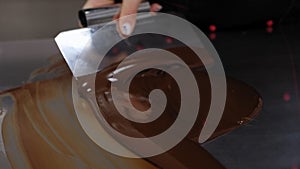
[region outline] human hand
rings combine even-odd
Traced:
[[[122,3],[120,12],[116,14],[114,18],[111,19],[119,19],[118,26],[118,27],[120,31],[123,35],[128,36],[133,32],[136,22],[136,20],[135,15],[131,15],[136,13],[138,13],[137,12],[139,5],[142,1],[143,0],[123,0],[123,3]],[[90,8],[94,8],[101,7],[114,4],[114,0],[87,0],[87,1],[83,7],[85,9]],[[151,5],[151,7],[150,11],[152,12],[156,12],[162,9],[162,6],[157,3],[155,3]]]

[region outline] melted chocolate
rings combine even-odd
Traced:
[[[186,138],[178,145],[166,153],[146,159],[133,159],[121,157],[109,153],[98,146],[86,135],[79,123],[74,110],[72,98],[72,76],[63,61],[50,68],[38,71],[39,74],[46,74],[60,70],[60,76],[50,80],[34,82],[6,92],[2,95],[9,95],[15,100],[14,111],[6,115],[3,123],[2,132],[5,147],[8,158],[13,168],[36,169],[48,169],[83,168],[104,169],[113,168],[132,169],[136,168],[151,169],[157,168],[170,169],[194,169],[205,168],[220,169],[225,168],[198,144],[198,138],[208,113],[211,97],[209,80],[206,72],[201,69],[199,65],[192,69],[198,83],[201,100],[198,118],[194,126]],[[152,90],[158,88],[164,91],[168,100],[166,108],[161,117],[148,124],[143,124],[130,121],[119,114],[110,98],[110,82],[107,78],[112,71],[116,69],[117,64],[113,64],[97,74],[96,83],[96,94],[99,108],[110,125],[120,132],[129,136],[140,137],[147,137],[155,135],[167,129],[176,119],[180,103],[179,89],[173,78],[164,72],[154,69],[144,71],[136,75],[130,87],[131,101],[138,110],[145,110],[149,108],[148,94]],[[222,135],[246,123],[257,115],[262,106],[261,98],[252,88],[239,81],[227,78],[228,89],[225,110],[219,126],[209,140]]]

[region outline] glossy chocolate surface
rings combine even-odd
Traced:
[[[44,75],[55,72],[60,75],[53,79],[29,83],[19,88],[1,93],[14,99],[14,110],[5,116],[2,131],[6,152],[12,167],[16,169],[22,168],[26,169],[81,168],[105,169],[112,168],[132,169],[137,168],[192,169],[207,168],[220,169],[224,167],[199,144],[197,139],[200,133],[206,118],[210,104],[210,86],[207,74],[200,66],[194,66],[192,70],[199,85],[199,91],[201,95],[201,100],[198,118],[191,131],[183,141],[171,150],[161,155],[145,159],[132,159],[120,157],[107,152],[95,144],[82,129],[75,114],[72,99],[72,77],[64,62],[57,62],[48,68],[39,70],[37,75]],[[169,127],[176,119],[180,101],[179,89],[172,77],[165,73],[155,69],[146,70],[136,75],[130,88],[131,99],[132,103],[137,109],[144,110],[149,107],[148,95],[151,90],[159,88],[165,92],[168,99],[168,104],[162,116],[149,124],[142,124],[129,121],[118,113],[110,99],[110,82],[107,77],[116,67],[116,63],[98,73],[96,80],[96,94],[99,108],[112,127],[124,134],[136,137],[147,137],[155,135]],[[224,113],[220,123],[210,140],[231,131],[253,119],[262,107],[262,102],[260,97],[254,89],[239,81],[227,77],[227,99]]]

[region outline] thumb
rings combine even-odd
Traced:
[[[136,22],[136,15],[132,15],[132,14],[136,14],[140,3],[141,3],[142,0],[123,0],[123,1],[120,14],[119,23],[119,29],[123,35],[128,36],[133,32]],[[129,15],[131,16],[128,16]]]
[[[110,0],[87,0],[83,7],[83,9],[94,8],[105,6],[110,5],[112,5],[114,1]]]

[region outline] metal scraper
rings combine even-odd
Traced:
[[[108,39],[122,39],[117,30],[115,21],[111,21],[114,15],[119,11],[120,5],[113,5],[100,8],[91,9],[87,9],[79,11],[79,18],[81,23],[84,28],[62,32],[55,38],[55,42],[56,42],[64,58],[72,72],[75,77],[82,76],[88,74],[95,73],[99,69],[95,70],[94,67],[97,65],[89,65],[96,63],[81,55],[83,51],[87,52],[93,52],[93,46],[105,46],[105,41]],[[138,13],[144,13],[141,15],[139,15],[137,19],[142,20],[150,16],[150,5],[147,1],[140,4],[138,9]],[[100,37],[94,34],[100,30],[103,32]],[[144,22],[137,22],[137,26],[138,25]],[[97,57],[102,57],[100,56],[94,56]]]

